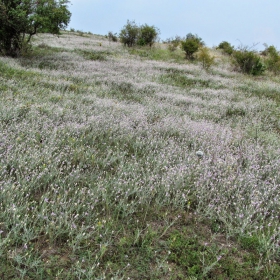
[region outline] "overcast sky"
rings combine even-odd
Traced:
[[[255,49],[264,50],[263,44],[273,45],[280,49],[280,0],[71,0],[69,7],[72,14],[71,21],[68,27],[87,32],[89,31],[95,34],[105,35],[110,31],[117,34],[121,30],[128,20],[135,21],[138,25],[144,24],[153,25],[160,30],[160,38],[163,40],[177,35],[184,36],[189,33],[196,34],[201,37],[208,47],[216,46],[223,41],[227,41],[236,47],[242,45],[246,45],[250,47],[254,44],[259,43]]]

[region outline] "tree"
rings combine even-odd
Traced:
[[[224,41],[220,43],[217,48],[223,50],[223,52],[229,55],[230,55],[234,52],[234,48],[229,42],[225,41]]]
[[[145,45],[149,45],[150,47],[155,43],[156,39],[157,38],[159,34],[159,30],[156,27],[145,24],[146,25],[142,25],[139,29],[139,34],[138,39],[137,41],[138,45],[144,46]]]
[[[70,20],[71,14],[66,5],[71,1],[65,0],[0,0],[0,52],[5,55],[14,56],[20,55],[24,47],[30,43],[31,37],[41,31],[58,34],[60,29],[66,28]]]
[[[183,50],[185,53],[187,59],[192,60],[194,59],[194,53],[198,51],[200,46],[201,47],[204,46],[204,43],[201,38],[196,35],[189,33],[187,35],[185,40],[181,42],[181,46]]]
[[[127,23],[120,32],[119,36],[121,43],[122,43],[126,46],[131,47],[135,45],[136,45],[139,32],[139,28],[138,27],[134,21],[129,21],[128,19]]]
[[[199,45],[201,47],[203,47],[205,44],[202,39],[203,38],[201,38],[196,34],[188,33],[186,36],[186,40],[192,40],[196,41]]]
[[[135,22],[136,21],[129,21],[128,19],[127,23],[120,32],[119,36],[120,40],[124,45],[125,46],[132,47],[136,45],[145,46],[143,45],[148,45],[151,47],[155,42],[159,33],[159,29],[153,26],[150,26],[146,24],[139,27]]]

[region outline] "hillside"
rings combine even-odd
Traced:
[[[279,257],[279,220],[280,198],[279,186],[280,144],[280,77],[267,74],[255,77],[234,72],[229,57],[216,50],[210,50],[216,58],[216,64],[206,72],[198,62],[189,63],[180,50],[170,53],[165,45],[159,44],[152,49],[128,49],[117,43],[110,42],[103,36],[70,32],[65,32],[58,37],[42,33],[35,37],[33,51],[18,59],[0,57],[0,279],[250,279],[279,279],[280,272]]]

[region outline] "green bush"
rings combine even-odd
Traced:
[[[202,67],[207,70],[214,64],[214,56],[211,56],[209,52],[208,48],[204,47],[201,47],[197,55],[197,59],[202,63]]]
[[[139,28],[134,21],[129,21],[128,19],[127,23],[120,32],[119,37],[122,44],[123,42],[124,46],[126,46],[131,47],[136,45],[138,36],[139,34]]]
[[[229,42],[225,41],[221,42],[217,48],[218,49],[224,50],[223,51],[223,52],[229,55],[231,55],[233,53],[234,49],[234,48]]]
[[[266,49],[262,51],[261,54],[261,55],[265,56],[274,55],[278,55],[278,52],[275,46],[271,45],[272,46],[268,46],[267,44],[264,44],[265,48]]]
[[[159,34],[159,30],[156,27],[145,24],[146,25],[142,25],[139,29],[139,33],[137,41],[138,45],[148,45],[151,47],[155,42]]]
[[[251,51],[249,50],[245,47],[240,49],[233,52],[232,56],[233,60],[233,64],[237,67],[237,70],[243,73],[254,75],[258,75],[262,74],[265,70],[266,69],[265,65],[261,62],[261,58],[260,57],[255,51]]]
[[[119,36],[120,40],[125,46],[132,47],[136,45],[144,46],[148,45],[151,47],[155,42],[159,34],[159,29],[153,26],[148,26],[150,25],[145,24],[139,27],[134,21],[129,21],[128,19],[127,23],[120,32]]]
[[[200,49],[198,48],[204,46],[204,43],[201,38],[200,38],[196,35],[189,33],[184,41],[181,42],[181,47],[182,49],[185,53],[187,59],[192,60],[194,59],[194,54]]]
[[[200,46],[200,47],[205,46],[205,44],[202,39],[203,38],[198,37],[198,35],[196,34],[189,33],[186,35],[186,39],[192,39],[197,41]]]
[[[199,45],[196,41],[192,40],[188,40],[188,39],[186,40],[182,42],[181,41],[181,46],[184,52],[185,52],[186,58],[190,60],[194,59],[194,53],[198,51],[199,47]]]
[[[113,34],[110,30],[110,33],[109,31],[107,36],[109,40],[110,41],[117,42],[118,40],[117,33]]]
[[[273,72],[275,74],[279,74],[280,72],[280,57],[279,53],[275,47],[273,46],[266,46],[266,48],[262,53],[262,55],[266,56],[266,58],[265,63],[268,70]]]

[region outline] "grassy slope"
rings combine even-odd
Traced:
[[[180,51],[170,53],[161,46],[155,49],[127,50],[117,43],[110,43],[100,36],[92,35],[79,36],[66,33],[59,37],[41,35],[36,38],[33,54],[20,59],[0,58],[0,211],[0,275],[2,279],[279,279],[279,129],[279,78],[267,75],[255,78],[232,72],[228,58],[213,50],[217,63],[208,73],[200,65],[187,63]],[[204,152],[203,159],[196,156],[198,149]]]

